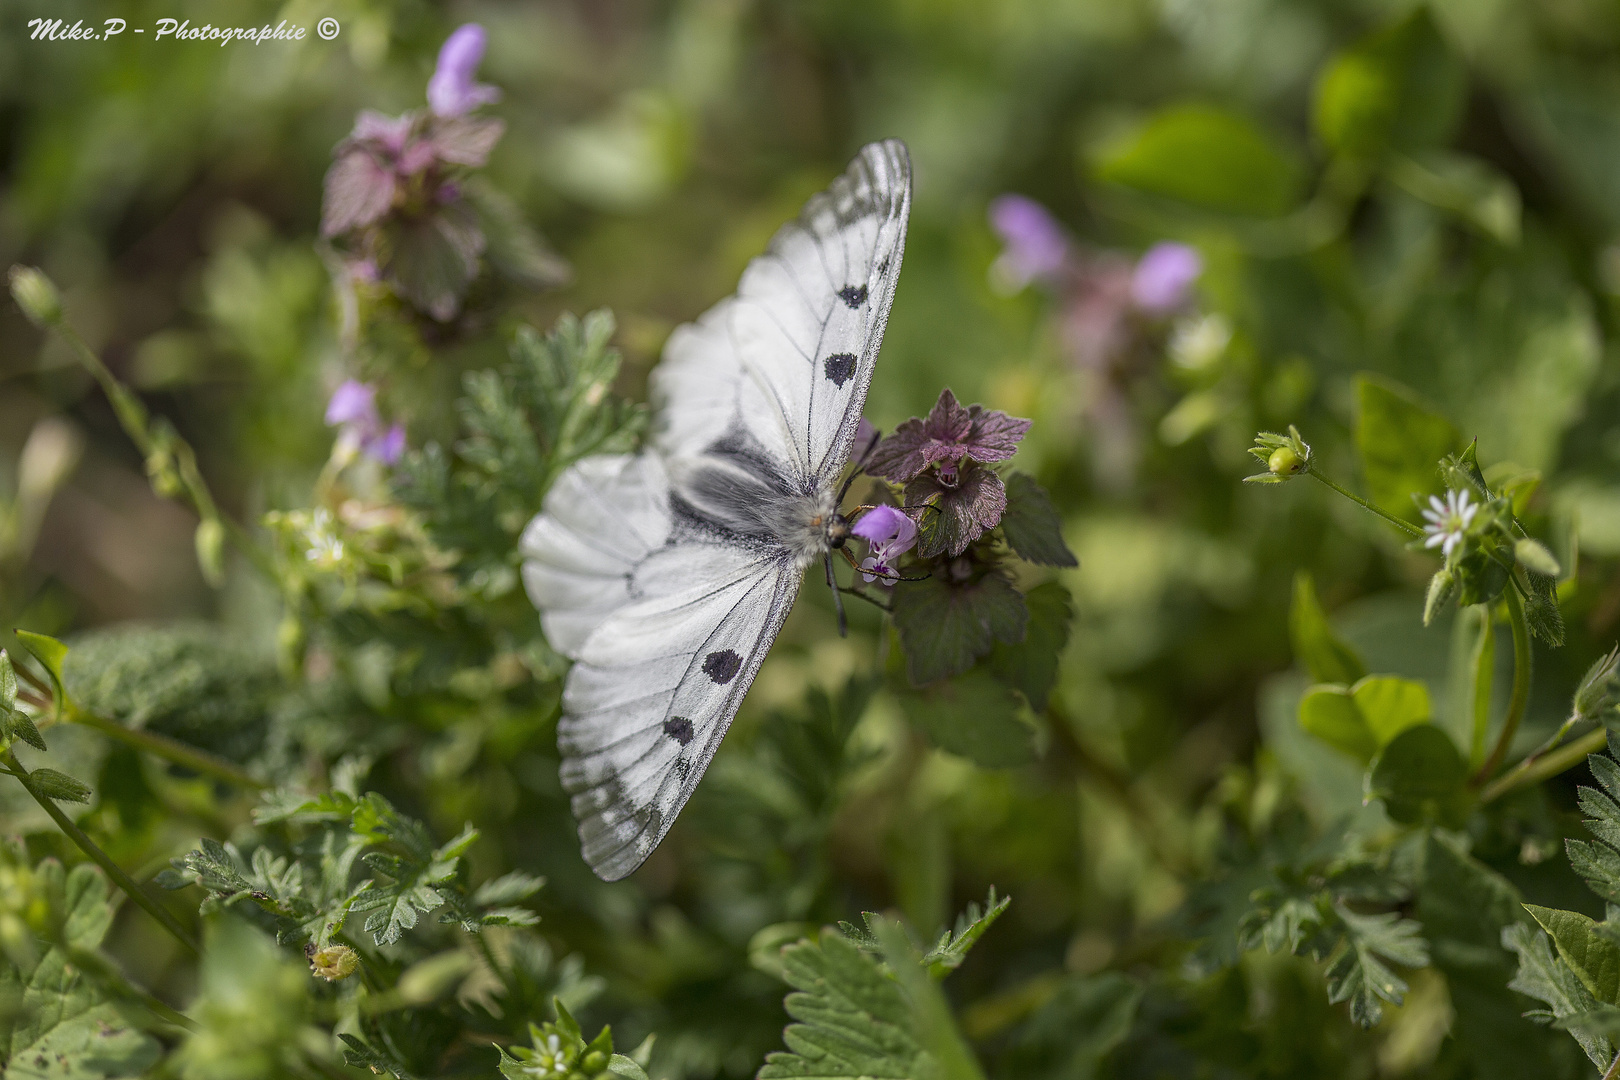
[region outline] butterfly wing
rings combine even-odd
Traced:
[[[559,733],[563,784],[572,797],[586,861],[607,881],[633,872],[662,840],[715,753],[797,594],[803,562],[769,533],[744,526],[757,517],[746,504],[824,492],[843,469],[856,431],[900,269],[910,197],[909,161],[902,143],[869,144],[828,190],[814,197],[743,275],[737,294],[673,335],[651,379],[660,421],[649,451],[639,456],[607,455],[582,460],[559,477],[523,538],[524,581],[552,646],[575,661],[565,687]],[[705,477],[714,503],[681,478]]]
[[[781,227],[764,254],[748,264],[735,295],[673,333],[651,378],[652,397],[659,416],[653,442],[678,474],[681,460],[705,455],[721,437],[775,463],[796,490],[807,491],[826,486],[845,466],[868,391],[901,266],[911,196],[910,161],[903,142],[890,140],[867,145],[827,190],[811,198],[797,219]]]
[[[669,511],[669,484],[657,455],[604,456],[581,461],[560,477],[522,539],[525,585],[541,611],[548,641],[575,661],[566,684],[558,740],[563,759],[561,775],[580,829],[584,858],[601,877],[615,881],[634,871],[662,840],[707,767],[795,598],[802,574],[780,551],[761,545],[730,541],[684,526]]]

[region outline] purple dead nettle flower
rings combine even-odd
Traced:
[[[989,214],[991,226],[1005,245],[992,270],[995,279],[1005,283],[1015,293],[1034,281],[1054,282],[1062,276],[1069,259],[1069,242],[1062,227],[1042,205],[1024,196],[1009,194],[998,197],[990,203]]]
[[[375,402],[376,391],[372,385],[350,379],[340,385],[330,398],[325,417],[326,425],[341,428],[340,439],[348,439],[363,453],[382,463],[392,465],[402,456],[406,446],[405,430],[400,423],[384,426]]]
[[[1172,314],[1183,307],[1189,300],[1192,288],[1203,272],[1202,258],[1196,250],[1186,245],[1173,242],[1161,242],[1149,248],[1137,262],[1131,278],[1131,298],[1138,310],[1144,313],[1157,316]]]
[[[889,585],[897,574],[893,564],[916,544],[918,533],[917,525],[907,514],[892,506],[878,505],[867,511],[852,528],[852,534],[868,541],[869,557],[861,562],[864,580],[869,583],[880,579]]]
[[[475,83],[474,78],[487,46],[487,34],[479,24],[469,23],[461,26],[446,40],[439,54],[435,71],[428,84],[427,97],[432,112],[439,117],[451,118],[461,116],[479,106],[500,100],[501,94],[497,88]]]

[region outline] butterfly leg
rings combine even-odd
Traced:
[[[847,637],[847,620],[835,574],[830,550],[824,556],[824,561],[827,583],[832,591],[836,607],[840,637]]]

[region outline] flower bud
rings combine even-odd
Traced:
[[[359,958],[355,950],[345,945],[337,944],[316,950],[309,956],[312,973],[329,982],[339,981],[350,976],[359,968]]]
[[[1430,579],[1423,615],[1423,624],[1428,627],[1434,617],[1451,598],[1455,591],[1455,577],[1450,569],[1443,567]]]
[[[1528,570],[1550,577],[1558,577],[1561,571],[1558,561],[1545,546],[1532,538],[1522,538],[1516,541],[1514,548],[1515,559]]]
[[[17,265],[10,268],[9,283],[13,298],[23,312],[36,326],[45,327],[57,324],[62,318],[62,304],[59,291],[52,281],[38,268]]]
[[[607,1057],[600,1050],[592,1050],[581,1059],[580,1066],[586,1075],[594,1075],[601,1072],[606,1068],[608,1061]]]
[[[1275,450],[1269,457],[1267,463],[1269,471],[1274,474],[1282,476],[1294,476],[1304,468],[1305,462],[1295,450],[1287,445]]]

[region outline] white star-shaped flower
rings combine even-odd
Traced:
[[[1422,510],[1422,515],[1428,522],[1423,531],[1426,538],[1423,545],[1427,548],[1442,547],[1444,555],[1448,557],[1463,540],[1467,528],[1479,510],[1479,505],[1472,502],[1468,492],[1448,491],[1444,501],[1435,496],[1430,496],[1430,508]]]

